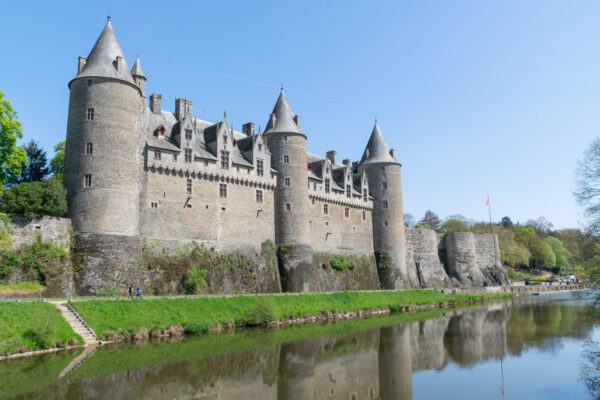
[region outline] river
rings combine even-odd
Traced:
[[[221,399],[281,399],[342,399],[346,400],[387,399],[591,399],[600,398],[600,319],[587,312],[586,301],[568,293],[510,300],[506,302],[451,310],[438,310],[361,319],[318,325],[243,330],[230,334],[191,337],[181,340],[105,346],[93,351],[76,350],[0,362],[0,399]]]

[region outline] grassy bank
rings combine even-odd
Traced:
[[[431,290],[410,290],[412,291],[350,292],[319,294],[244,296],[227,297],[159,299],[141,300],[96,300],[75,302],[71,304],[101,338],[107,339],[116,334],[121,335],[151,334],[177,327],[185,328],[186,333],[198,333],[222,326],[245,326],[259,325],[274,321],[300,318],[328,313],[390,309],[398,312],[405,307],[432,304],[451,301],[460,304],[483,298],[491,299],[511,296],[506,294],[490,295],[450,295]]]
[[[75,333],[64,319],[58,309],[51,304],[39,301],[32,302],[0,302],[0,355],[4,355],[35,350],[39,350],[57,347],[64,347],[70,344],[79,344],[83,343],[82,339]]]
[[[37,282],[21,282],[13,284],[0,285],[0,296],[14,296],[12,297],[21,296],[28,296],[37,294],[45,289],[45,286]]]

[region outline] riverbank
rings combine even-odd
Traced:
[[[71,302],[71,305],[103,341],[115,341],[146,339],[152,337],[171,337],[208,332],[218,332],[245,326],[270,325],[286,325],[330,319],[340,319],[382,314],[397,311],[406,311],[458,305],[510,297],[513,294],[502,293],[480,294],[447,294],[434,290],[409,290],[401,291],[345,292],[317,294],[302,294],[249,296],[245,295],[229,297],[166,298],[142,300],[96,300]]]
[[[76,334],[62,316],[59,310],[51,304],[40,301],[33,301],[29,302],[0,302],[0,356],[12,354],[25,353],[33,351],[64,347],[83,344],[82,338]]]

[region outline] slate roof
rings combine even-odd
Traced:
[[[391,149],[385,139],[377,123],[375,125],[366,147],[365,151],[361,159],[360,164],[391,163],[396,164],[400,164],[391,153]]]
[[[145,78],[147,78],[146,77],[142,69],[140,61],[138,56],[131,71],[132,76],[139,76]]]
[[[112,27],[109,21],[103,30],[92,50],[88,56],[84,67],[80,73],[75,78],[90,77],[102,77],[118,79],[134,84],[132,76],[125,59]],[[122,58],[122,68],[116,69],[116,59],[118,55]]]
[[[264,134],[279,133],[296,133],[304,135],[301,129],[294,121],[294,115],[285,95],[283,88],[281,92],[273,110],[274,118],[270,118],[265,130]]]

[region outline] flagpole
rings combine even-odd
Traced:
[[[488,196],[488,200],[487,202],[489,214],[490,228],[490,233],[494,234],[493,233],[492,225],[491,212],[491,206],[489,198],[489,194]]]

